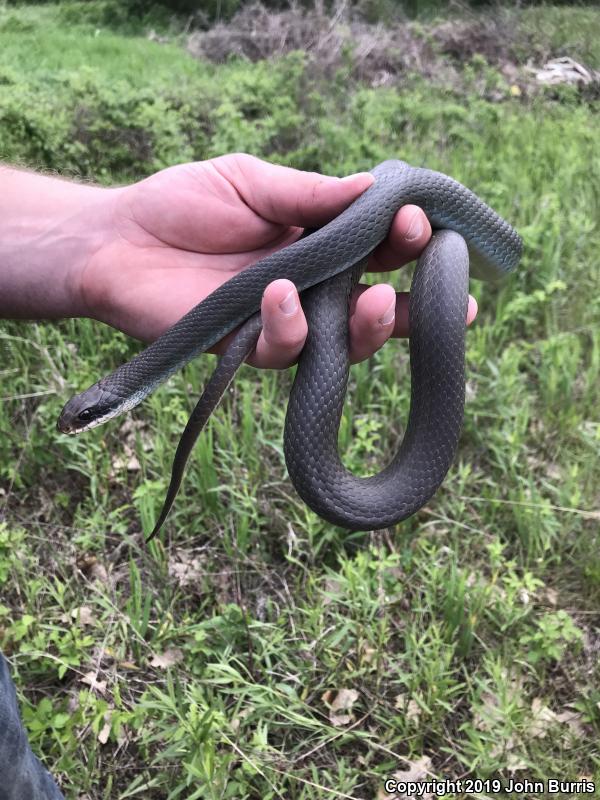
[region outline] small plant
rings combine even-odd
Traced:
[[[583,636],[581,631],[568,613],[563,610],[559,610],[553,613],[546,614],[536,620],[535,625],[536,631],[524,634],[520,638],[520,645],[526,649],[526,659],[534,664],[542,662],[560,661],[569,646],[577,647],[581,644]]]

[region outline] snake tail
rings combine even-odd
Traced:
[[[173,462],[169,487],[160,513],[153,530],[145,541],[150,541],[158,534],[168,515],[179,491],[188,459],[197,440],[211,415],[218,405],[241,365],[255,347],[262,328],[261,314],[257,313],[250,317],[235,335],[227,350],[219,359],[217,365],[205,387],[202,394],[190,416],[178,444]]]

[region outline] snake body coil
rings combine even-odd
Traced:
[[[178,369],[248,320],[232,347],[231,366],[220,364],[195,410],[177,451],[171,488],[155,533],[169,510],[194,439],[261,330],[256,317],[265,288],[275,278],[288,277],[304,293],[302,300],[309,323],[309,335],[301,357],[287,412],[284,448],[289,474],[305,502],[325,519],[355,531],[388,526],[416,512],[436,491],[452,462],[461,430],[464,402],[464,342],[469,264],[473,276],[496,281],[518,265],[522,244],[516,231],[467,188],[441,173],[412,167],[400,161],[386,161],[374,168],[375,183],[339,216],[319,230],[253,265],[213,292],[139,355],[67,403],[57,425],[62,432],[79,433],[134,407]],[[405,437],[395,458],[382,472],[369,478],[357,478],[344,469],[337,454],[337,435],[348,375],[348,299],[372,251],[387,235],[396,211],[408,202],[422,207],[436,232],[420,259],[412,283],[409,310],[411,366],[411,407]]]

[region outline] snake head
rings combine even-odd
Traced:
[[[97,426],[116,415],[111,396],[96,384],[84,392],[74,397],[64,406],[57,423],[57,428],[61,433],[72,434],[77,434]]]

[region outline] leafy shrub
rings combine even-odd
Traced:
[[[127,3],[122,3],[117,0],[101,0],[92,3],[86,2],[72,2],[66,1],[59,5],[59,18],[67,24],[87,24],[101,27],[106,26],[115,29],[127,28],[132,21],[130,12]]]
[[[567,612],[561,609],[553,613],[548,613],[538,618],[536,622],[536,631],[525,634],[520,638],[520,643],[527,652],[527,658],[531,663],[559,661],[568,649],[580,646],[583,637],[581,631]]]
[[[14,71],[0,68],[0,159],[42,168],[71,172],[100,180],[137,178],[177,162],[204,158],[230,151],[249,150],[259,155],[285,154],[297,148],[306,134],[306,113],[310,108],[302,56],[292,55],[282,61],[277,71],[265,62],[254,65],[234,64],[216,77],[211,70],[199,75],[193,84],[156,89],[146,86],[135,87],[126,81],[111,82],[90,69],[30,82]]]

